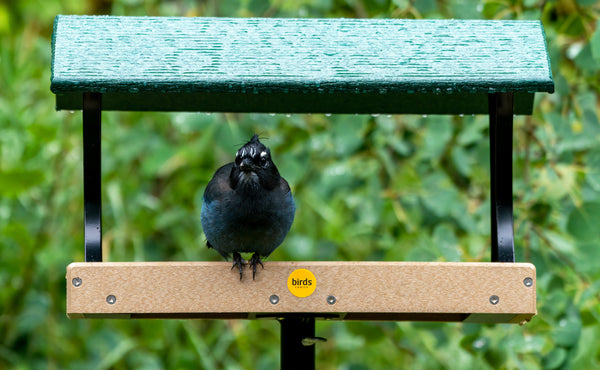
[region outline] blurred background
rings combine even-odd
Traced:
[[[501,0],[480,2],[452,0],[210,0],[206,1],[102,0],[2,0],[0,8],[0,368],[33,369],[184,369],[266,369],[279,367],[279,324],[271,320],[68,320],[65,315],[65,268],[69,263],[83,261],[82,130],[80,112],[54,111],[54,95],[49,91],[52,23],[56,14],[96,14],[174,16],[541,19],[544,24],[557,92],[537,95],[533,117],[516,117],[514,135],[514,172],[516,261],[534,263],[537,269],[538,316],[525,326],[394,322],[317,322],[317,334],[330,340],[317,346],[318,369],[439,368],[600,368],[600,237],[600,124],[598,120],[600,83],[600,4],[594,0]],[[487,117],[221,114],[199,113],[132,113],[105,112],[102,117],[104,258],[109,261],[178,261],[221,260],[219,254],[207,249],[198,219],[204,187],[217,167],[233,159],[236,149],[257,131],[272,150],[274,161],[292,186],[298,204],[295,223],[287,239],[268,260],[490,261],[489,147]]]

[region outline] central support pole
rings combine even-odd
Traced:
[[[279,320],[281,327],[281,370],[294,370],[298,369],[307,370],[315,369],[315,343],[307,345],[303,344],[303,340],[307,338],[315,338],[315,321],[314,317],[285,317]]]
[[[512,187],[513,111],[513,93],[495,93],[489,94],[490,140],[491,199],[492,262],[515,262],[514,251],[513,210]]]
[[[102,262],[102,243],[101,236],[102,232],[101,201],[101,93],[83,93],[83,161],[84,183],[84,225],[85,247],[85,262]]]

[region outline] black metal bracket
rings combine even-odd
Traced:
[[[490,152],[491,184],[491,225],[492,245],[491,258],[492,262],[515,262],[514,251],[512,180],[513,100],[513,93],[494,93],[489,95],[489,120]]]
[[[85,249],[85,262],[102,262],[102,226],[101,203],[101,105],[102,97],[100,93],[83,93],[83,164],[84,186],[84,227]]]
[[[314,343],[306,343],[306,339],[315,338],[315,317],[294,317],[292,316],[279,319],[281,326],[280,350],[281,362],[281,369],[286,370],[308,370],[315,369],[315,347]]]

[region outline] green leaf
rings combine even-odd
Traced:
[[[579,53],[575,59],[576,65],[582,70],[588,73],[592,74],[597,73],[600,69],[600,65],[597,59],[593,57],[591,45],[586,44],[583,49]]]
[[[465,336],[460,342],[461,347],[468,351],[472,353],[480,352],[481,353],[486,352],[489,348],[491,343],[489,338],[484,336],[476,335],[472,335],[468,336]]]
[[[128,355],[128,362],[132,367],[137,369],[154,370],[159,370],[164,368],[164,367],[159,356],[155,354],[148,351],[139,350],[137,351],[130,351]]]
[[[599,19],[596,23],[596,29],[590,40],[591,56],[598,62],[600,62],[600,21]],[[590,1],[596,2],[596,0],[592,0]]]
[[[577,266],[577,269],[582,272],[585,273],[593,274],[598,272],[598,261],[600,261],[600,250],[597,239],[596,240],[592,239],[587,241],[578,241],[576,244],[576,248],[577,252],[573,258]]]
[[[555,344],[559,346],[568,348],[573,347],[577,344],[580,338],[581,334],[582,326],[581,319],[578,313],[576,314],[570,314],[563,318],[559,320],[558,324],[553,330],[551,336]]]
[[[351,333],[345,325],[344,327],[340,328],[336,336],[337,338],[336,345],[339,350],[344,351],[357,351],[365,346],[366,341],[362,336]]]
[[[567,351],[563,348],[558,347],[552,350],[543,358],[542,363],[544,369],[556,369],[560,367],[565,361],[567,357]]]
[[[4,4],[0,4],[0,35],[4,34],[8,34],[11,28],[11,17],[9,12],[7,8]]]
[[[482,14],[479,7],[479,3],[475,1],[458,1],[454,2],[449,2],[453,16],[458,19],[478,19],[482,18]]]
[[[454,214],[454,210],[464,207],[458,191],[444,175],[440,173],[435,173],[425,177],[423,187],[424,193],[421,197],[424,204],[432,213],[439,217],[446,217]]]
[[[118,343],[115,347],[111,348],[108,352],[103,355],[102,361],[97,364],[97,368],[102,369],[109,369],[124,358],[131,350],[135,348],[136,344],[133,340],[126,338]]]
[[[566,78],[562,75],[556,75],[556,73],[553,77],[555,84],[555,93],[560,96],[566,96],[568,95],[570,91],[570,87],[568,82]],[[550,113],[553,114],[557,114],[555,113]]]
[[[431,159],[435,161],[438,161],[445,148],[448,141],[451,139],[453,130],[452,123],[448,116],[432,116],[432,117],[422,119],[426,122],[424,133],[417,154],[418,155],[425,159]]]
[[[201,132],[204,130],[209,129],[215,120],[215,116],[211,114],[199,113],[178,113],[174,114],[173,113],[172,122],[173,127],[183,134],[188,134],[197,132]]]
[[[589,202],[583,204],[581,207],[573,209],[569,215],[567,225],[567,231],[576,238],[583,241],[588,241],[597,240],[599,235],[598,228],[600,224],[600,203],[596,202]]]
[[[523,5],[528,8],[532,7],[536,7],[538,5],[538,1],[536,0],[524,0]]]
[[[578,169],[572,165],[563,165],[559,164],[552,167],[546,167],[542,168],[537,177],[533,181],[539,189],[543,189],[544,196],[548,199],[555,200],[559,200],[564,197],[577,186],[576,179]]]
[[[581,14],[575,11],[568,13],[566,17],[561,17],[559,20],[559,24],[557,28],[559,33],[571,36],[575,36],[579,35],[583,33],[585,29],[584,30],[583,20]]]
[[[323,170],[323,175],[321,178],[321,182],[318,193],[322,196],[326,198],[332,194],[339,193],[340,189],[346,189],[356,184],[356,180],[349,170],[347,164],[343,163],[334,163]]]
[[[492,367],[493,368],[503,368],[506,366],[503,366],[506,361],[507,354],[504,352],[496,349],[492,347],[487,351],[483,354],[486,360]]]
[[[471,171],[473,167],[473,161],[471,156],[461,147],[457,146],[458,147],[454,147],[451,153],[452,162],[460,174],[465,177],[471,177]]]
[[[47,317],[50,310],[50,299],[46,293],[37,292],[32,290],[26,297],[23,311],[19,315],[16,319],[17,327],[17,332],[20,336],[24,334],[29,335],[33,333],[36,328],[43,327],[46,322]]]
[[[542,200],[535,203],[529,208],[528,212],[528,216],[531,221],[536,224],[541,225],[545,225],[548,221],[552,209],[551,205]]]
[[[545,237],[555,249],[567,255],[573,255],[576,250],[573,240],[566,235],[559,233],[553,231],[548,229],[543,229],[542,233]]]
[[[401,9],[405,9],[409,7],[410,5],[410,1],[408,0],[394,0],[392,1],[394,5]]]
[[[596,149],[587,153],[585,156],[586,171],[585,173],[587,182],[596,192],[600,192],[600,149]]]
[[[558,290],[554,289],[546,297],[542,298],[538,298],[543,304],[540,308],[540,315],[553,318],[557,317],[563,314],[569,301],[570,297],[562,290]]]
[[[457,143],[462,146],[468,146],[477,143],[481,142],[483,140],[487,141],[488,137],[484,135],[484,131],[488,126],[488,122],[477,117],[464,117],[464,126],[458,134],[457,139]]]
[[[1,172],[0,173],[0,195],[9,197],[13,197],[23,193],[30,189],[43,183],[45,179],[45,173],[39,170],[28,170],[17,169]]]
[[[598,340],[598,323],[597,316],[594,320],[597,324],[593,327],[589,327],[582,330],[582,336],[578,347],[569,351],[569,365],[571,369],[596,369],[600,368],[600,362]]]
[[[461,254],[457,239],[452,228],[446,224],[441,224],[436,226],[434,230],[433,240],[439,251],[446,261],[452,262],[456,262],[461,261],[462,254]]]
[[[406,260],[410,261],[423,262],[427,262],[436,261],[438,257],[434,251],[432,247],[417,247],[410,250],[406,257]]]
[[[361,129],[363,125],[364,116],[351,116],[343,115],[344,122],[338,122],[333,125],[332,130],[334,146],[336,153],[340,156],[346,156],[357,150],[363,143],[363,139],[361,135]]]
[[[383,339],[385,337],[385,333],[383,329],[380,325],[374,323],[356,322],[348,322],[346,325],[349,332],[357,336],[361,336],[365,338],[366,342],[371,344]]]
[[[144,158],[141,169],[143,174],[147,176],[151,176],[155,175],[160,172],[166,171],[165,167],[168,167],[169,160],[171,160],[175,154],[175,148],[161,141],[159,145],[148,152]]]
[[[434,15],[437,10],[438,12],[436,1],[434,0],[419,0],[421,1],[416,1],[412,3],[412,7],[413,6],[422,14],[432,13],[433,11]],[[409,2],[411,1],[406,1]]]

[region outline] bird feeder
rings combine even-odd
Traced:
[[[85,262],[74,262],[67,267],[67,315],[71,318],[179,318],[241,319],[274,318],[282,322],[282,368],[314,368],[314,319],[471,322],[486,323],[525,323],[536,314],[536,273],[533,264],[514,262],[512,186],[512,145],[513,115],[531,115],[535,92],[553,92],[554,88],[542,25],[537,21],[352,19],[267,19],[75,16],[58,16],[54,23],[51,91],[55,93],[57,110],[83,110]],[[442,263],[438,262],[337,262],[269,261],[255,280],[241,280],[228,262],[102,262],[101,169],[101,111],[180,111],[280,113],[479,114],[489,115],[491,179],[491,262]]]

